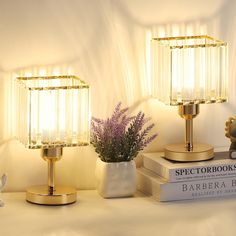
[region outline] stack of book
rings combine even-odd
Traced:
[[[228,152],[216,152],[214,159],[208,161],[183,163],[171,161],[164,158],[162,153],[149,153],[143,154],[143,166],[137,169],[137,189],[152,196],[159,201],[169,201],[204,198],[236,195],[236,160],[230,159]]]

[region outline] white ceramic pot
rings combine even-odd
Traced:
[[[99,157],[97,160],[95,173],[96,177],[96,186],[98,191],[101,196],[105,198],[126,197],[131,196],[135,193],[136,189],[136,166],[134,161],[124,162],[107,163],[102,161],[101,161]]]

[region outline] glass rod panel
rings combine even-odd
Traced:
[[[227,101],[228,81],[228,60],[227,43],[213,38],[209,36],[185,36],[181,37],[154,38],[152,40],[152,48],[151,52],[152,58],[151,65],[152,91],[152,95],[165,103],[171,105],[176,105],[194,103],[208,103],[223,102]]]
[[[20,77],[16,78],[17,84],[18,110],[17,124],[18,130],[17,135],[20,141],[28,148],[45,148],[58,147],[75,146],[88,145],[90,136],[89,132],[90,128],[90,122],[89,85],[78,78],[74,76],[46,76],[44,77]]]

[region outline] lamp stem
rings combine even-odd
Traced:
[[[199,104],[188,104],[184,105],[179,105],[179,115],[183,118],[185,119],[185,145],[186,151],[193,151],[193,118],[195,118],[199,113]]]
[[[46,162],[48,162],[48,183],[49,193],[52,194],[53,194],[53,193],[55,190],[55,161],[52,159],[50,159]]]
[[[61,159],[62,153],[62,148],[60,147],[57,147],[53,148],[48,148],[42,149],[42,157],[46,162],[47,160],[48,166],[48,192],[51,196],[56,191],[55,186],[55,162]]]
[[[188,151],[192,151],[193,149],[193,119],[186,119],[185,122],[185,146],[187,150]]]

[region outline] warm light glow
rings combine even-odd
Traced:
[[[199,34],[202,35],[206,35],[207,33],[207,26],[205,25],[201,25],[199,30]]]
[[[60,68],[54,68],[53,71],[53,75],[57,76],[60,75],[61,71],[60,73]]]
[[[72,67],[68,67],[67,70],[67,74],[69,75],[74,74],[74,71]]]
[[[33,148],[64,146],[75,146],[88,144],[89,140],[89,86],[75,76],[66,76],[62,77],[50,76],[48,77],[30,77],[32,78],[20,77],[17,78],[18,90],[18,137],[28,148]]]
[[[31,77],[32,75],[32,73],[31,72],[27,72],[27,70],[24,74],[25,77]]]
[[[208,36],[185,36],[183,37],[156,38],[152,40],[152,86],[153,84],[152,94],[160,100],[168,104],[175,105],[189,103],[204,103],[223,102],[227,100],[227,45],[224,41],[217,40]],[[192,28],[190,24],[188,34]]]
[[[165,37],[165,28],[163,27],[159,27],[158,32],[158,37],[163,38],[161,37]]]
[[[178,25],[172,25],[172,36],[179,36],[180,34],[180,29]]]
[[[148,31],[146,34],[146,60],[147,76],[147,81],[148,91],[148,95],[151,95],[151,70],[150,72],[151,64],[151,42],[152,36],[151,31]]]
[[[41,68],[39,71],[39,76],[46,76],[46,69]]]
[[[193,35],[194,34],[193,30],[194,31],[193,25],[192,24],[188,24],[186,27],[186,35],[189,36]]]

